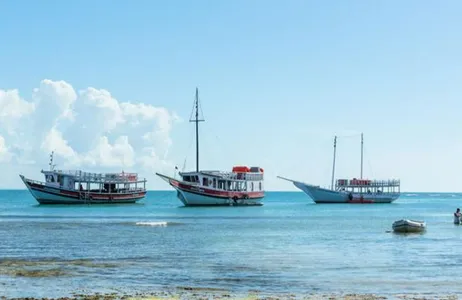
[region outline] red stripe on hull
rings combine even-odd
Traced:
[[[98,193],[90,192],[88,195],[92,197],[93,199],[98,200],[126,200],[142,198],[146,196],[146,191],[141,192],[136,192],[123,194],[115,193],[107,194],[109,193]],[[27,181],[27,182],[31,189],[39,190],[44,193],[56,194],[61,196],[79,198],[80,191],[75,191],[65,190],[53,187],[47,187],[47,186]],[[83,190],[82,193],[86,193]]]

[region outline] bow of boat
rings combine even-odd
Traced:
[[[176,179],[166,175],[159,173],[154,173],[174,188],[178,186],[179,181]]]

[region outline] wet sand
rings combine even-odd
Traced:
[[[388,299],[416,300],[431,299],[453,300],[458,299],[458,295],[450,294],[395,294],[390,295],[370,294],[344,293],[344,294],[334,292],[330,293],[310,292],[304,293],[269,293],[259,290],[250,290],[245,293],[237,293],[225,289],[202,287],[177,286],[175,287],[165,287],[154,291],[144,292],[134,292],[130,291],[107,293],[97,293],[87,290],[69,291],[66,297],[56,298],[41,298],[31,297],[9,298],[4,296],[4,292],[0,287],[0,300],[12,299],[19,300],[119,300],[166,300],[170,299],[181,300],[212,300],[225,299],[248,300],[274,300],[279,299],[283,300],[314,299],[325,300],[329,299],[365,300]],[[27,277],[31,278],[36,277],[46,278],[55,277],[70,277],[74,276],[77,268],[113,268],[119,266],[120,262],[104,262],[87,259],[64,260],[48,259],[32,260],[10,259],[0,259],[0,275],[5,275],[12,278],[17,277]],[[130,264],[126,260],[123,264]],[[23,294],[28,294],[25,290]],[[42,288],[46,290],[47,286]]]
[[[99,293],[91,294],[86,294],[74,293],[71,297],[53,298],[34,298],[34,297],[8,298],[0,295],[0,300],[94,300],[213,300],[223,299],[238,300],[314,300],[331,300],[335,299],[356,300],[374,300],[391,299],[414,300],[434,299],[449,300],[454,300],[459,299],[457,295],[416,294],[399,294],[389,295],[363,294],[357,294],[321,293],[293,294],[266,294],[262,292],[250,292],[246,294],[240,294],[219,290],[204,288],[192,288],[184,287],[169,291],[161,291],[146,293],[137,293],[127,294],[113,293],[103,294]]]

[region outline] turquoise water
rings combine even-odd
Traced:
[[[405,194],[393,204],[362,205],[358,204],[314,204],[305,194],[297,192],[268,192],[263,207],[223,207],[189,208],[183,207],[173,191],[152,191],[140,204],[109,206],[50,206],[38,205],[29,193],[22,191],[0,191],[0,294],[8,297],[31,296],[54,297],[63,296],[73,291],[147,291],[164,287],[191,286],[228,289],[234,291],[259,290],[269,292],[372,292],[386,294],[411,292],[455,293],[462,292],[460,269],[462,261],[462,226],[453,225],[452,214],[462,203],[462,194]],[[427,221],[427,233],[406,236],[390,233],[392,223],[401,217]],[[136,222],[167,222],[167,226],[139,226]],[[44,273],[26,273],[39,270]]]

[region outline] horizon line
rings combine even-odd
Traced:
[[[407,193],[462,193],[462,191],[456,192],[458,191],[448,191],[444,192],[432,191],[425,192],[407,191],[401,191],[400,194]],[[287,192],[300,193],[304,193],[303,191],[299,190],[267,190],[263,192]],[[0,191],[21,191],[28,190],[27,188],[0,188]],[[166,190],[160,189],[146,189],[147,192],[173,192],[176,190],[172,189]]]

